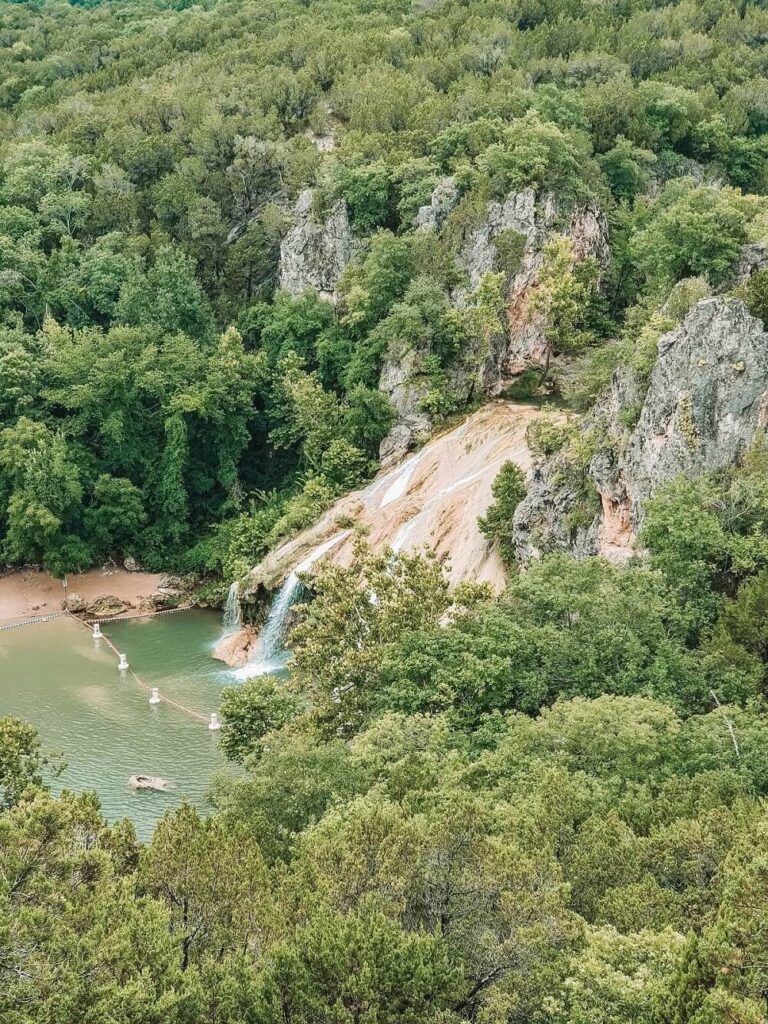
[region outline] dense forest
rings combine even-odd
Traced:
[[[557,199],[532,301],[547,351],[502,393],[569,411],[568,423],[541,418],[529,442],[542,461],[556,457],[574,495],[568,528],[576,532],[595,512],[587,468],[600,442],[590,425],[618,369],[632,373],[637,400],[617,412],[627,430],[637,423],[662,338],[708,297],[738,302],[754,334],[768,314],[768,111],[768,6],[761,0],[200,0],[4,0],[0,15],[0,561],[62,573],[125,557],[217,584],[234,579],[377,470],[380,447],[399,415],[380,383],[387,360],[405,344],[423,349],[421,410],[433,426],[453,421],[486,397],[473,382],[505,322],[505,287],[521,265],[525,240],[512,230],[496,236],[493,267],[473,282],[457,257],[493,202],[524,192]],[[13,1024],[764,1024],[768,1019],[768,625],[768,444],[759,431],[737,461],[664,481],[646,502],[635,556],[622,566],[558,550],[520,568],[511,525],[528,483],[513,464],[502,468],[481,528],[504,556],[509,580],[502,596],[471,582],[449,590],[443,566],[429,553],[372,552],[361,537],[352,567],[319,567],[291,635],[291,681],[266,676],[224,691],[222,745],[236,770],[214,782],[210,817],[184,804],[141,845],[130,822],[106,823],[94,794],[50,795],[57,760],[27,723],[0,717],[0,1020]],[[315,225],[344,208],[355,246],[332,297],[281,288],[281,250],[307,188]],[[575,260],[566,211],[597,210],[610,242],[603,257]],[[419,217],[448,179],[456,197],[436,231],[419,230]]]

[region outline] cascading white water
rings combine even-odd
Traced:
[[[261,634],[259,644],[259,661],[264,662],[270,662],[281,649],[287,614],[298,598],[301,588],[301,582],[295,570],[289,574],[274,599],[270,609],[269,614]]]
[[[307,571],[320,558],[350,534],[348,529],[335,535],[313,550],[287,577],[274,598],[254,656],[246,665],[233,673],[237,678],[246,679],[274,671],[284,665],[285,658],[280,659],[285,632],[288,613],[300,594],[302,587],[300,574]]]
[[[239,585],[236,581],[231,584],[229,589],[223,617],[223,629],[225,634],[236,632],[242,627],[242,612],[239,600]]]

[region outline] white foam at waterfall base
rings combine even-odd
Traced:
[[[312,551],[287,577],[274,598],[254,656],[247,664],[233,672],[235,678],[246,679],[275,672],[285,667],[287,658],[283,646],[286,622],[289,611],[301,593],[302,585],[299,574],[308,571],[314,563],[350,534],[348,529],[327,540]]]
[[[233,633],[242,628],[242,613],[239,598],[239,585],[236,580],[230,586],[224,611],[222,627],[225,635]]]

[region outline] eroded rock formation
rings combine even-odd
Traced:
[[[768,420],[768,338],[763,323],[751,316],[741,300],[716,297],[698,303],[678,328],[662,336],[658,345],[658,356],[645,396],[629,371],[616,371],[608,397],[598,404],[585,425],[586,430],[597,431],[602,440],[587,469],[596,501],[594,517],[584,516],[584,492],[569,470],[566,452],[535,469],[528,493],[515,514],[514,535],[519,556],[524,561],[547,550],[566,549],[580,556],[599,553],[617,560],[629,555],[648,500],[658,487],[681,474],[695,475],[736,464]],[[640,405],[639,417],[633,429],[623,426],[620,413]]]
[[[491,341],[490,351],[474,360],[473,353],[464,353],[462,363],[449,371],[451,393],[460,405],[479,391],[489,396],[499,396],[527,367],[544,363],[548,346],[540,323],[530,314],[529,302],[544,261],[543,248],[558,230],[571,240],[575,261],[593,257],[603,266],[609,258],[607,222],[601,212],[592,204],[564,211],[552,195],[539,196],[533,189],[525,189],[489,203],[482,221],[470,231],[456,259],[464,280],[451,297],[461,307],[486,273],[508,270],[505,286],[505,330]],[[396,420],[392,430],[382,444],[380,455],[385,465],[393,463],[430,434],[431,421],[421,406],[429,386],[422,368],[426,352],[412,351],[395,344],[385,357],[380,386],[395,408]],[[439,231],[458,201],[458,193],[451,178],[437,186],[429,204],[420,209],[414,223],[420,231]],[[511,270],[503,266],[499,248],[512,232],[520,236],[521,251],[518,265]]]
[[[345,269],[355,255],[356,243],[349,222],[346,204],[343,199],[338,201],[324,220],[316,221],[313,216],[313,190],[306,190],[301,193],[294,208],[292,225],[282,240],[280,254],[280,288],[296,295],[313,288],[324,298],[330,301],[336,301],[338,283]]]
[[[271,552],[252,572],[245,599],[261,589],[270,593],[283,582],[292,570],[319,563],[322,557],[342,565],[350,563],[358,533],[378,552],[388,545],[397,551],[416,550],[427,545],[448,562],[447,575],[452,583],[473,580],[489,582],[497,590],[504,588],[505,576],[499,555],[479,530],[477,517],[485,514],[492,500],[492,484],[505,461],[512,460],[527,473],[532,463],[526,437],[527,426],[541,415],[539,408],[498,401],[488,403],[467,418],[461,425],[429,441],[423,448],[389,471],[381,473],[369,486],[340,498],[317,523]]]

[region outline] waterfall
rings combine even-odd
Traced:
[[[274,598],[256,650],[251,661],[233,674],[238,678],[245,679],[271,672],[285,664],[285,658],[280,659],[288,614],[301,592],[302,584],[299,575],[309,570],[311,566],[331,549],[349,535],[351,530],[347,529],[337,534],[314,549],[286,578]]]
[[[242,626],[242,612],[239,600],[239,585],[236,581],[231,584],[229,589],[223,617],[223,629],[225,634],[237,632]]]
[[[288,576],[277,593],[271,606],[267,620],[261,634],[258,653],[260,662],[270,662],[281,650],[287,615],[298,597],[301,589],[301,582],[296,572],[292,571]]]

